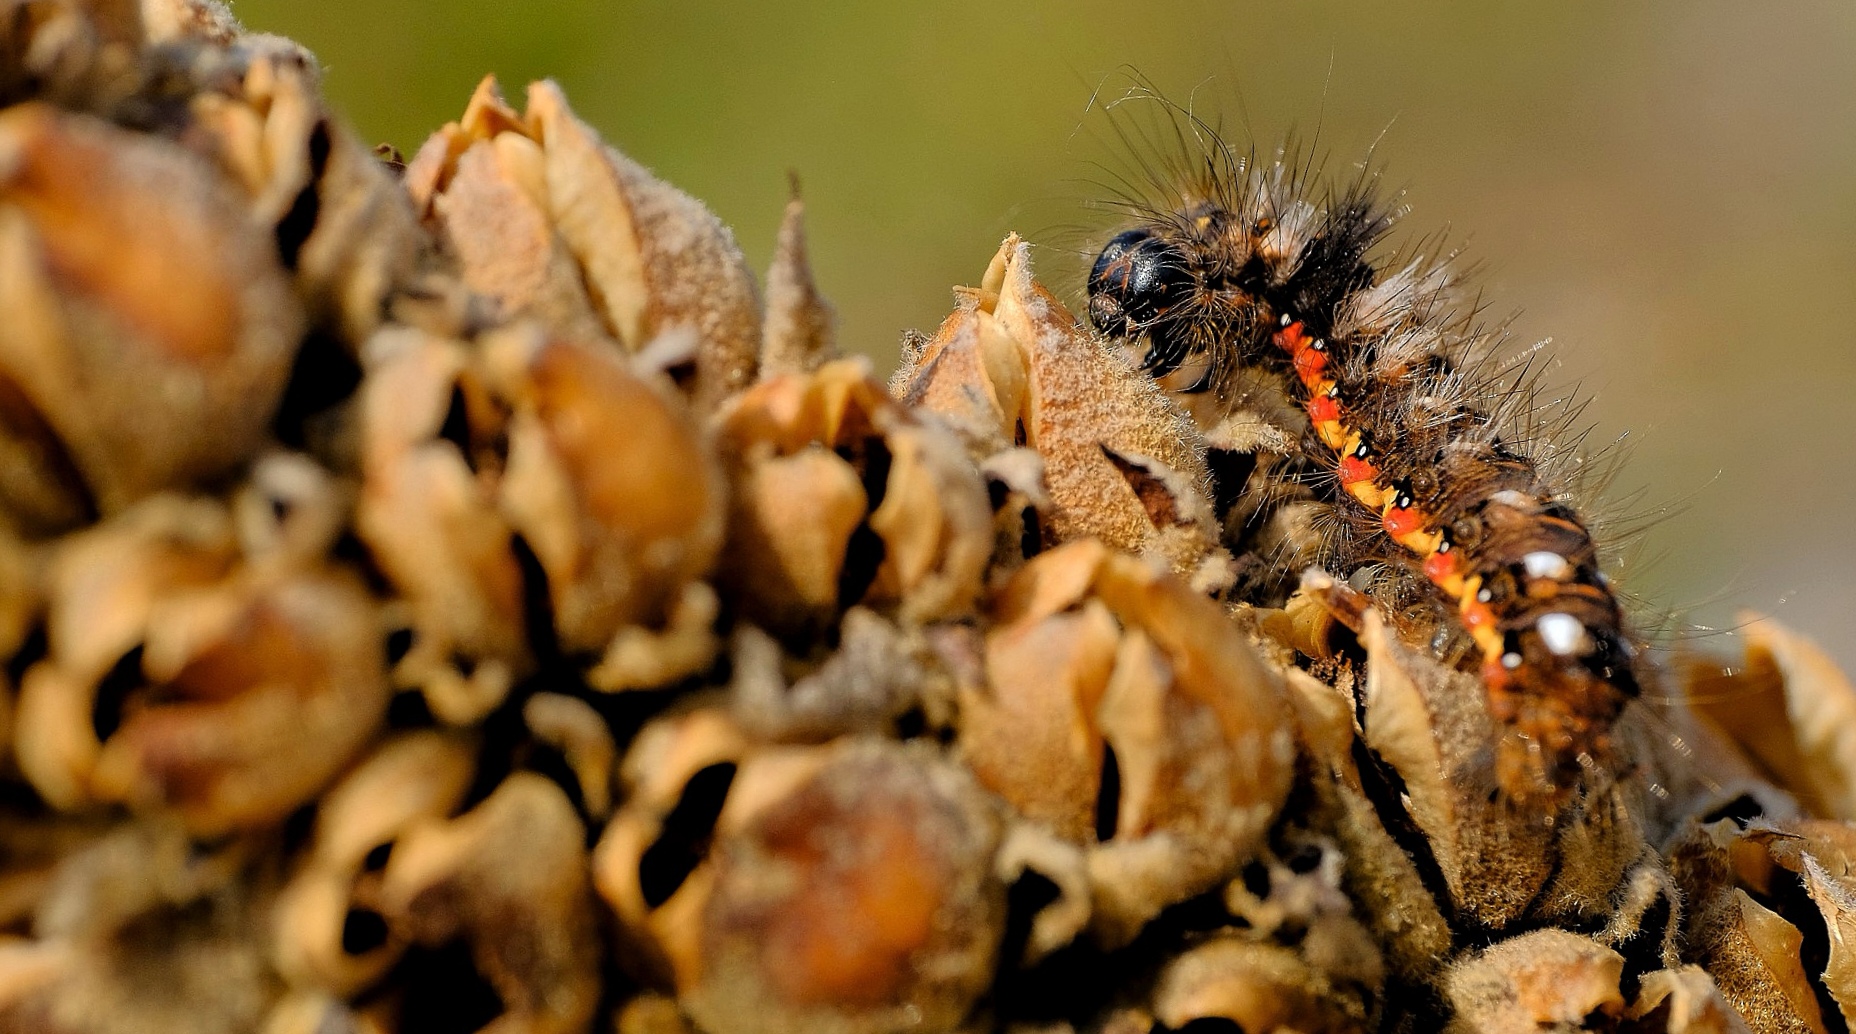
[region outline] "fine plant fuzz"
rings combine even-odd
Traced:
[[[1331,510],[1320,560],[1345,574],[1379,564],[1399,575],[1383,582],[1383,594],[1427,599],[1473,644],[1491,715],[1507,729],[1498,748],[1498,774],[1504,793],[1517,802],[1552,806],[1577,787],[1584,766],[1610,754],[1609,728],[1638,689],[1633,645],[1616,595],[1600,568],[1587,522],[1558,493],[1509,411],[1517,398],[1531,406],[1531,385],[1510,383],[1486,358],[1493,334],[1480,323],[1450,255],[1380,258],[1395,215],[1368,174],[1336,188],[1321,184],[1309,165],[1280,153],[1272,161],[1241,155],[1196,123],[1194,137],[1207,141],[1208,154],[1163,203],[1133,205],[1137,222],[1103,246],[1088,277],[1089,316],[1099,330],[1139,346],[1143,368],[1183,394],[1229,395],[1261,375],[1273,375],[1308,418],[1283,472]],[[1242,486],[1219,486],[1226,497]]]

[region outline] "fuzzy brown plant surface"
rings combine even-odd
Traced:
[[[1475,652],[1394,574],[1319,544],[1318,480],[1285,476],[1327,412],[1270,371],[1233,372],[1209,398],[1080,320],[1034,276],[1031,243],[976,244],[974,274],[937,332],[913,338],[889,382],[837,348],[832,311],[807,267],[803,203],[789,204],[764,279],[709,210],[607,144],[546,81],[515,103],[488,79],[409,161],[371,151],[322,100],[315,58],[288,40],[245,31],[213,0],[12,0],[0,4],[0,970],[0,1032],[798,1034],[1454,1031],[1847,1032],[1856,1016],[1856,694],[1820,649],[1773,622],[1748,618],[1745,657],[1641,661],[1647,692],[1543,748],[1564,715],[1518,722]],[[1549,616],[1522,629],[1554,648],[1566,627]],[[1280,332],[1308,385],[1307,334]],[[1548,774],[1552,793],[1517,793],[1517,773]],[[1286,583],[1310,559],[1339,569]]]

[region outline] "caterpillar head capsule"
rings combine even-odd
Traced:
[[[1132,339],[1148,333],[1152,342],[1142,366],[1158,377],[1177,369],[1192,351],[1178,331],[1184,324],[1170,317],[1191,304],[1198,292],[1200,279],[1191,267],[1186,253],[1150,228],[1136,228],[1122,232],[1107,243],[1095,261],[1088,279],[1089,315],[1094,327],[1108,335]]]

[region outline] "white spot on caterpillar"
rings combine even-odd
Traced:
[[[1536,628],[1543,642],[1552,653],[1561,656],[1576,656],[1590,652],[1593,643],[1583,623],[1569,614],[1553,612],[1541,616],[1536,623]]]
[[[1570,562],[1562,555],[1549,551],[1535,551],[1527,554],[1521,559],[1529,578],[1548,579],[1555,581],[1564,581],[1572,575],[1573,568]]]

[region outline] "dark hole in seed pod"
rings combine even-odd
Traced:
[[[1760,902],[1789,922],[1801,932],[1802,940],[1799,950],[1799,961],[1817,999],[1826,1034],[1849,1034],[1849,1026],[1844,1020],[1841,1007],[1822,978],[1829,961],[1830,947],[1827,927],[1821,911],[1812,899],[1802,877],[1785,869],[1774,869],[1770,898]]]
[[[1456,928],[1456,909],[1444,875],[1427,838],[1402,804],[1405,786],[1402,777],[1361,741],[1356,738],[1351,750],[1361,781],[1361,787],[1385,829],[1410,860],[1421,883],[1448,924]]]
[[[1105,843],[1113,839],[1118,830],[1121,783],[1118,760],[1112,745],[1104,741],[1099,790],[1095,804],[1095,830],[1097,841]]]
[[[854,530],[847,545],[845,559],[840,572],[838,590],[838,604],[841,609],[850,607],[860,601],[873,583],[886,555],[886,544],[865,520]]]
[[[392,585],[374,562],[371,552],[352,530],[342,532],[331,548],[331,557],[339,562],[341,567],[359,574],[372,592],[377,596],[390,597],[396,594]]]
[[[834,451],[860,471],[860,478],[867,497],[866,518],[853,532],[847,545],[845,559],[840,571],[837,600],[840,608],[847,608],[860,601],[873,582],[886,556],[886,545],[869,525],[868,516],[880,507],[886,495],[888,479],[892,465],[892,455],[880,437],[870,436],[862,439],[854,445],[841,446]]]
[[[291,207],[276,226],[275,235],[280,259],[287,269],[295,269],[302,248],[316,227],[320,208],[320,189],[332,148],[330,132],[327,122],[319,122],[314,128],[308,142],[309,178],[293,200]]]
[[[543,667],[555,666],[562,656],[556,640],[554,614],[547,573],[531,547],[521,535],[515,535],[511,541],[511,550],[522,574],[524,627],[531,649]]]
[[[461,677],[468,679],[473,675],[477,666],[477,659],[461,652],[453,651],[450,658],[450,665]]]
[[[121,657],[98,684],[92,715],[92,725],[98,740],[106,740],[119,729],[123,719],[125,707],[131,694],[146,684],[142,668],[143,646],[138,645]]]
[[[527,749],[532,741],[522,711],[527,700],[545,680],[552,680],[553,672],[543,672],[517,683],[502,702],[479,723],[477,761],[471,784],[465,793],[460,811],[466,811],[485,800],[527,758]]]
[[[1149,922],[1129,946],[1107,953],[1087,937],[1077,939],[1028,969],[1016,966],[1018,958],[1002,955],[994,992],[995,1008],[1004,1028],[1017,1021],[1046,1024],[1061,1020],[1078,1021],[1098,1014],[1125,988],[1128,974],[1151,972],[1178,953],[1182,944],[1200,940],[1200,935],[1229,927],[1233,919],[1224,907],[1221,890],[1214,890],[1169,907]]]
[[[312,331],[298,348],[284,392],[272,421],[272,431],[280,442],[289,448],[302,449],[309,444],[311,418],[324,413],[351,397],[359,386],[362,374],[359,364],[338,339],[327,332]]]
[[[1674,911],[1667,896],[1660,893],[1657,898],[1640,916],[1636,930],[1613,947],[1624,959],[1624,967],[1620,979],[1620,989],[1627,1001],[1637,997],[1643,975],[1663,968],[1662,949]]]
[[[384,985],[403,988],[398,1030],[423,1034],[471,1034],[482,1029],[502,1014],[505,1007],[496,991],[475,967],[468,944],[459,939],[437,948],[412,947]]]
[[[1133,491],[1154,527],[1162,529],[1189,525],[1191,521],[1182,510],[1173,490],[1147,467],[1104,446],[1099,446],[1103,454],[1120,473]]]
[[[1295,846],[1283,860],[1292,873],[1301,874],[1313,873],[1320,865],[1325,853],[1318,845],[1304,842]]]
[[[390,859],[395,845],[391,840],[376,845],[364,856],[363,869],[367,872],[379,872],[384,870]]]
[[[1706,813],[1698,822],[1704,825],[1724,819],[1732,819],[1743,826],[1750,820],[1764,814],[1764,806],[1755,798],[1748,794],[1742,794]]]
[[[1021,417],[1015,422],[1014,433],[1014,447],[1022,447],[1026,446],[1028,442],[1028,438],[1024,422]]]
[[[1207,449],[1206,458],[1212,479],[1214,512],[1221,523],[1240,498],[1257,465],[1257,456],[1253,453],[1222,449]]]
[[[439,437],[455,446],[470,471],[474,474],[479,472],[476,453],[472,443],[468,406],[462,387],[454,383],[452,388],[447,410],[439,432]]]
[[[318,813],[316,802],[313,801],[296,809],[285,819],[280,834],[282,852],[286,855],[292,854],[306,845],[313,833]]]
[[[1020,543],[1021,552],[1027,560],[1043,552],[1044,544],[1043,528],[1037,510],[1031,506],[1026,506],[1021,513],[1022,529]]]
[[[1260,861],[1252,860],[1243,867],[1240,874],[1245,887],[1251,894],[1260,899],[1265,899],[1269,896],[1271,888],[1271,880],[1268,867]]]
[[[678,802],[665,819],[659,836],[644,853],[639,864],[640,889],[647,908],[657,908],[670,898],[700,862],[707,850],[737,768],[734,762],[722,762],[702,768],[687,782]]]
[[[918,706],[909,709],[895,719],[894,728],[897,738],[906,740],[917,738],[925,734],[927,730],[927,717],[922,708]]]
[[[12,656],[7,658],[3,668],[8,685],[18,687],[27,671],[47,655],[49,648],[49,639],[45,625],[41,622],[33,626]]]
[[[1367,655],[1355,632],[1337,620],[1329,628],[1325,638],[1332,657],[1350,661],[1355,671],[1364,671]]]
[[[621,750],[631,742],[643,725],[686,696],[694,687],[726,685],[730,682],[725,669],[719,675],[712,669],[670,686],[651,690],[633,690],[621,693],[604,692],[593,689],[577,678],[564,678],[556,673],[543,673],[541,677],[550,691],[571,694],[589,705],[601,718]],[[518,691],[524,691],[528,680],[518,686]]]
[[[387,667],[390,669],[398,664],[410,652],[415,641],[415,632],[410,628],[399,628],[388,633],[384,640],[384,655]]]
[[[996,478],[988,478],[986,482],[990,508],[996,512],[1002,508],[1010,495],[1010,487],[1004,482]]]
[[[998,959],[1001,969],[1016,968],[1020,965],[1031,936],[1034,922],[1038,914],[1062,897],[1060,886],[1036,871],[1027,869],[1008,888],[1006,903],[1006,921]]]
[[[1192,1020],[1179,1028],[1168,1028],[1156,1025],[1156,1031],[1170,1030],[1177,1034],[1246,1034],[1243,1027],[1231,1019],[1220,1017],[1202,1017]]]
[[[415,690],[404,690],[394,694],[389,702],[387,717],[388,727],[395,730],[408,730],[434,727],[436,721],[422,692]]]
[[[380,914],[368,909],[350,909],[344,919],[341,938],[342,948],[345,953],[354,956],[363,955],[377,949],[386,943],[389,931],[387,924]]]

